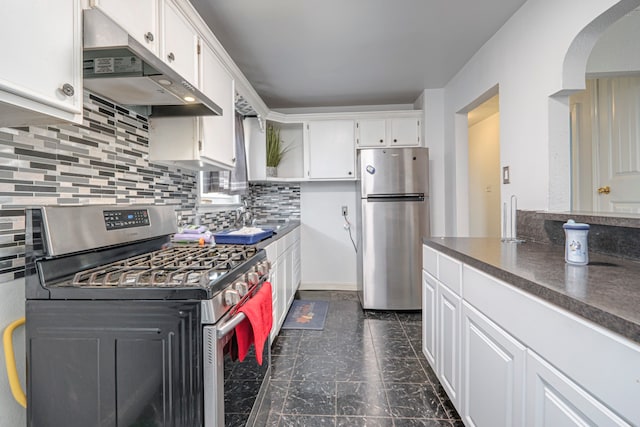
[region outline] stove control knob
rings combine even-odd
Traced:
[[[262,276],[266,275],[268,271],[268,267],[263,263],[262,262],[258,264],[257,269],[257,273],[261,276]]]
[[[248,284],[242,281],[238,281],[233,285],[234,289],[238,292],[239,296],[241,297],[247,294],[248,290]]]
[[[224,297],[225,305],[230,306],[232,306],[238,304],[240,300],[240,296],[238,291],[229,289],[225,291],[223,295]]]
[[[254,272],[251,272],[247,274],[246,277],[247,282],[251,285],[256,285],[259,283],[259,279],[260,277],[258,273]]]

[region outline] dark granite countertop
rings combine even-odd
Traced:
[[[640,262],[632,261],[593,253],[589,254],[590,262],[588,266],[575,266],[564,263],[564,246],[526,242],[518,244],[502,242],[495,238],[441,238],[435,237],[422,239],[424,244],[489,274],[529,293],[585,318],[634,341],[640,344]]]
[[[267,239],[261,241],[257,244],[258,248],[262,249],[283,237],[287,234],[292,231],[297,227],[300,226],[300,221],[295,220],[289,221],[281,224],[279,229],[274,232],[273,236]],[[260,227],[260,224],[257,224],[256,227]]]

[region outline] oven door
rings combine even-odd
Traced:
[[[254,424],[257,418],[262,417],[259,408],[265,393],[267,382],[270,372],[270,341],[265,342],[262,360],[262,365],[257,364],[254,345],[242,362],[233,359],[230,354],[226,351],[227,345],[231,340],[236,326],[246,318],[241,312],[232,316],[228,312],[217,324],[203,326],[204,422],[204,427],[242,426]]]

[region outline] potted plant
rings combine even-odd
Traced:
[[[283,144],[283,142],[280,137],[280,129],[279,129],[271,124],[267,124],[266,131],[266,172],[268,177],[277,177],[277,168],[285,153],[287,151]]]

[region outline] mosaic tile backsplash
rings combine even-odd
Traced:
[[[22,277],[24,273],[24,254],[25,230],[24,207],[28,205],[147,204],[159,204],[174,205],[185,223],[195,223],[198,191],[197,172],[153,163],[148,160],[148,118],[85,91],[84,100],[84,117],[82,125],[66,124],[12,128],[0,128],[0,283]],[[257,218],[276,218],[291,217],[299,220],[300,212],[299,185],[260,184],[251,186],[247,199],[256,205],[252,211]],[[216,229],[227,227],[235,220],[235,210],[203,214],[200,222]]]

